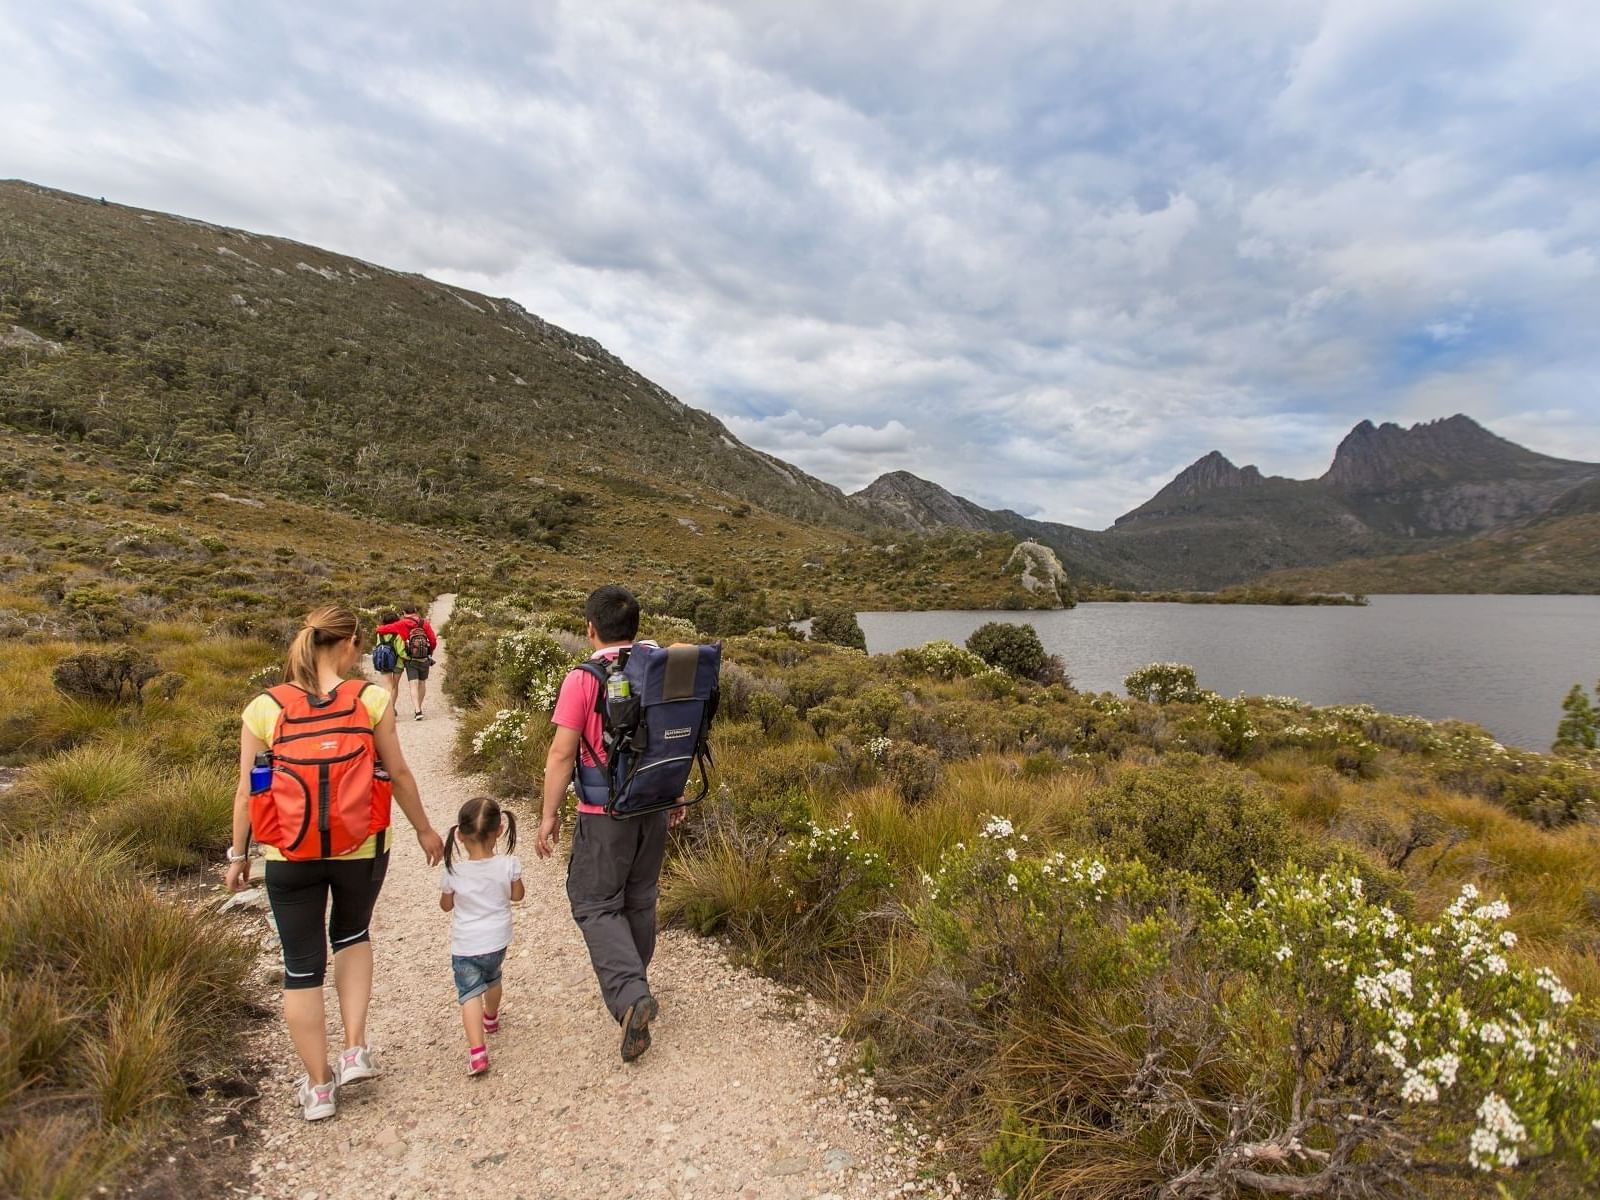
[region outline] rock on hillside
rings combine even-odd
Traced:
[[[1071,608],[1076,603],[1069,577],[1058,556],[1049,547],[1035,541],[1024,541],[1017,544],[1006,564],[1006,571],[1020,571],[1020,581],[1024,589],[1034,595],[1053,599],[1054,607]]]

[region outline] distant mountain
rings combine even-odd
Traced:
[[[880,519],[919,529],[955,524],[1031,537],[1053,547],[1077,578],[1129,587],[1217,589],[1281,571],[1445,548],[1485,532],[1539,517],[1558,504],[1580,504],[1588,494],[1579,486],[1600,479],[1600,465],[1543,456],[1499,437],[1463,415],[1409,427],[1363,421],[1342,440],[1327,473],[1313,481],[1264,476],[1255,466],[1239,467],[1215,450],[1184,469],[1148,501],[1120,517],[1108,531],[1089,531],[983,508],[905,472],[885,477],[850,498]],[[1354,590],[1329,583],[1339,572],[1318,570],[1315,577],[1330,590]]]
[[[1132,587],[1156,586],[1155,581],[1138,561],[1121,554],[1119,547],[1107,543],[1102,534],[1062,524],[1035,520],[1008,510],[989,510],[932,482],[903,470],[887,474],[847,498],[875,522],[924,533],[949,528],[1005,534],[1024,540],[1035,540],[1053,549],[1074,582],[1112,583]]]

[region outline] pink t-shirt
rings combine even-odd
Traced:
[[[581,760],[592,765],[604,765],[603,719],[596,709],[601,684],[591,673],[575,667],[562,682],[552,716],[554,725],[579,731],[583,740],[579,748]],[[595,653],[593,659],[613,659],[622,647],[608,647]],[[578,808],[579,813],[605,813],[604,807],[584,803],[580,797]],[[585,743],[593,748],[600,757],[597,762],[584,748]]]

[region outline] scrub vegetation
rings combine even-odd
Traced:
[[[1022,1197],[1429,1194],[1579,1194],[1591,1186],[1600,1104],[1596,1034],[1600,876],[1594,818],[1600,775],[1586,762],[1505,749],[1478,728],[1272,697],[1217,697],[1184,664],[1154,664],[1129,680],[1133,700],[1027,679],[1027,645],[981,646],[1012,671],[947,642],[882,656],[771,632],[727,638],[715,790],[676,834],[661,901],[670,920],[723,941],[758,968],[830,999],[860,1048],[859,1066],[932,1117],[952,1166]],[[508,796],[536,786],[548,730],[548,678],[522,673],[520,647],[537,644],[552,679],[584,648],[573,630],[580,594],[559,590],[462,598],[452,625],[457,700],[469,707],[463,761],[496,772]]]

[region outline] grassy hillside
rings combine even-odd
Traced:
[[[1600,592],[1600,513],[1590,512],[1528,522],[1483,534],[1466,542],[1426,553],[1352,560],[1321,567],[1276,571],[1257,580],[1263,586],[1316,591],[1353,591],[1367,593],[1473,593],[1592,594]]]

